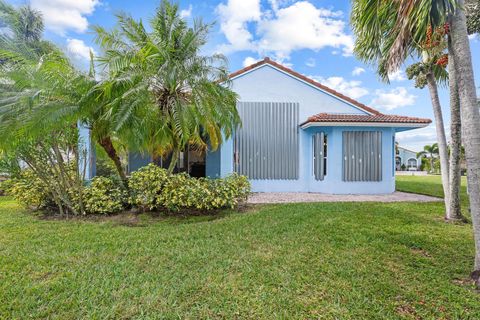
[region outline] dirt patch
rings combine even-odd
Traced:
[[[397,306],[395,310],[397,314],[398,314],[404,317],[407,317],[415,319],[422,319],[417,314],[415,307],[409,304],[402,304],[398,306]]]
[[[427,258],[431,258],[432,256],[426,251],[422,249],[418,248],[411,248],[411,250],[414,254],[422,256]]]

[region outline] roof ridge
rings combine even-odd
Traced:
[[[335,96],[350,103],[368,113],[379,115],[385,115],[379,111],[364,104],[343,94],[324,85],[312,79],[289,68],[279,63],[272,60],[268,57],[265,58],[253,64],[236,71],[230,74],[229,77],[231,79],[256,68],[262,65],[268,64],[281,70],[324,91],[326,91]]]

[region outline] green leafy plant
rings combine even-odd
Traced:
[[[162,190],[166,182],[167,182],[168,174],[166,170],[153,164],[150,164],[132,173],[129,181],[129,185],[131,197],[130,200],[131,204],[138,207],[143,211],[157,209],[162,206],[161,199],[160,199]]]
[[[198,179],[192,178],[185,174],[177,174],[170,177],[162,192],[161,201],[163,205],[167,210],[175,212],[184,209],[191,209],[204,211],[213,210],[224,208],[233,208],[245,200],[250,192],[250,185],[246,177],[234,174],[223,179],[212,179],[204,178]]]
[[[250,185],[248,179],[244,176],[234,174],[222,179],[197,178],[193,178],[184,173],[171,175],[165,170],[153,164],[149,164],[135,172],[133,172],[129,181],[130,195],[130,203],[142,210],[158,210],[165,209],[169,211],[176,212],[184,209],[189,210],[198,210],[205,211],[226,208],[233,208],[242,202],[246,200],[250,191]]]
[[[108,214],[118,212],[124,209],[124,201],[127,197],[126,192],[120,187],[120,183],[106,177],[95,177],[91,182],[91,184],[85,188],[84,194],[85,212],[91,214]]]
[[[5,188],[10,195],[16,200],[24,206],[33,210],[43,209],[54,206],[54,203],[51,195],[42,180],[38,178],[36,174],[31,170],[24,170],[17,178],[6,181],[2,183],[2,188]]]

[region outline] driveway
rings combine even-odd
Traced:
[[[248,202],[252,204],[269,203],[292,203],[315,202],[434,202],[443,201],[443,199],[424,195],[401,192],[395,192],[391,194],[377,195],[337,195],[318,193],[292,193],[272,192],[270,193],[254,193],[249,197]]]

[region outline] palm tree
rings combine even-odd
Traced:
[[[432,173],[434,170],[434,161],[439,155],[439,150],[438,143],[435,143],[431,145],[425,145],[423,150],[417,153],[417,158],[423,157],[427,157],[428,156],[430,164],[430,172]]]
[[[353,29],[356,36],[354,51],[357,57],[367,63],[377,64],[377,72],[383,80],[389,82],[388,75],[390,70],[389,65],[389,52],[399,36],[398,32],[402,24],[397,21],[398,12],[404,10],[402,1],[395,2],[378,0],[355,0],[353,4],[351,20]],[[446,216],[449,217],[450,201],[450,192],[449,169],[447,143],[441,105],[439,99],[437,82],[444,83],[448,77],[443,66],[436,63],[442,55],[443,47],[442,34],[438,33],[436,29],[430,26],[430,38],[427,40],[428,24],[427,20],[424,33],[419,33],[417,41],[413,41],[404,46],[403,54],[409,53],[422,57],[422,61],[409,67],[407,71],[409,78],[415,78],[417,87],[423,88],[426,84],[429,90],[434,116],[441,166],[442,185],[443,185]],[[435,46],[431,44],[439,41]]]
[[[94,27],[97,42],[105,52],[98,60],[104,69],[107,78],[96,87],[97,97],[109,101],[105,106],[113,116],[116,131],[123,132],[130,137],[130,146],[138,148],[151,154],[154,159],[173,153],[169,169],[172,171],[176,163],[178,153],[191,145],[201,148],[217,148],[224,138],[228,138],[240,121],[236,108],[236,96],[228,87],[228,73],[225,59],[222,55],[205,56],[200,54],[211,26],[196,20],[193,27],[188,27],[187,22],[180,18],[178,5],[162,1],[150,23],[151,32],[147,32],[142,21],[136,21],[132,17],[122,14],[117,15],[118,26],[110,32],[99,26]],[[135,128],[128,131],[124,128]]]
[[[480,120],[480,114],[477,103],[476,90],[474,80],[470,46],[468,38],[467,19],[465,12],[465,0],[435,0],[428,2],[420,0],[400,0],[395,22],[395,30],[397,34],[388,50],[386,65],[389,70],[396,69],[409,53],[410,43],[421,40],[426,30],[426,25],[439,26],[448,20],[450,24],[450,39],[449,54],[454,63],[455,73],[455,80],[457,84],[461,113],[463,138],[465,147],[470,205],[476,250],[474,271],[472,275],[480,287],[480,146],[480,132],[477,127]]]
[[[9,29],[16,40],[26,42],[30,44],[38,44],[41,40],[44,28],[43,18],[41,12],[37,11],[27,4],[16,8],[7,3],[3,0],[0,0],[0,27]]]
[[[467,26],[463,0],[457,0],[458,7],[451,19],[451,49],[450,53],[454,61],[455,65],[461,111],[463,135],[467,166],[467,176],[472,222],[474,231],[476,247],[475,267],[474,278],[480,286],[480,196],[480,132],[478,128],[480,117],[474,80],[470,47],[467,32]]]

